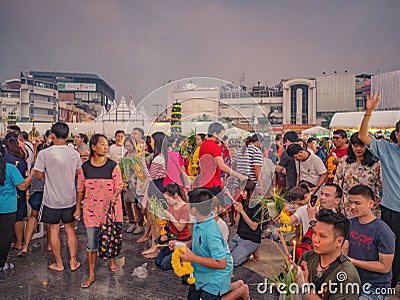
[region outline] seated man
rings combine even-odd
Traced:
[[[371,210],[374,205],[374,194],[371,188],[365,185],[356,185],[349,190],[349,203],[351,207],[351,212],[354,217],[350,221],[350,233],[347,238],[343,247],[343,253],[347,255],[352,263],[357,268],[362,284],[368,283],[371,286],[368,291],[363,291],[362,295],[360,299],[388,299],[387,294],[391,285],[392,272],[391,268],[394,257],[395,241],[395,235],[386,223],[375,217]]]
[[[305,235],[309,228],[310,220],[315,220],[315,214],[319,208],[324,208],[333,210],[338,211],[340,202],[342,198],[342,191],[340,187],[336,184],[329,183],[324,186],[320,194],[320,206],[311,206],[309,203],[298,208],[294,214],[290,218],[289,225],[302,223],[303,229],[303,235]],[[309,195],[305,195],[307,199]]]
[[[349,231],[349,221],[343,214],[334,212],[333,210],[325,209],[321,209],[317,214],[314,222],[312,240],[314,249],[304,253],[299,262],[303,275],[304,284],[309,284],[310,289],[307,294],[307,299],[358,299],[361,288],[361,282],[357,271],[346,256],[342,255],[342,246]]]

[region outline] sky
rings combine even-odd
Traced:
[[[396,0],[241,0],[201,0],[196,1],[162,0],[87,0],[71,0],[67,1],[49,0],[15,0],[0,2],[0,81],[18,77],[19,71],[38,70],[91,73],[97,74],[115,89],[117,101],[123,96],[128,99],[131,94],[138,104],[145,96],[165,83],[189,77],[215,77],[238,84],[243,73],[244,84],[250,87],[259,81],[263,84],[276,85],[281,79],[297,77],[314,77],[323,73],[332,74],[335,70],[339,73],[383,73],[400,69],[400,17],[400,1]]]

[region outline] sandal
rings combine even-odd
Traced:
[[[15,264],[13,263],[6,262],[3,267],[0,267],[0,271],[4,271],[13,269],[15,266]]]
[[[155,248],[150,247],[152,248],[150,248],[146,250],[141,253],[143,255],[148,255],[155,252],[157,250],[156,246]]]
[[[86,289],[84,288],[89,288],[95,281],[95,279],[91,280],[87,280],[80,285],[80,287]]]

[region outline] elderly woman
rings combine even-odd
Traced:
[[[363,184],[369,186],[374,191],[376,204],[373,209],[374,214],[379,217],[380,213],[379,206],[379,202],[381,197],[382,185],[380,163],[367,148],[365,144],[358,138],[358,131],[350,137],[350,145],[346,156],[342,157],[337,167],[336,173],[333,182],[339,185],[343,191],[343,201],[345,212],[348,217],[351,217],[351,210],[348,201],[348,192],[354,185]]]

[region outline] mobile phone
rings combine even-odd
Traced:
[[[310,205],[313,207],[316,205],[318,198],[319,197],[315,194],[312,194],[311,197],[310,201]]]

